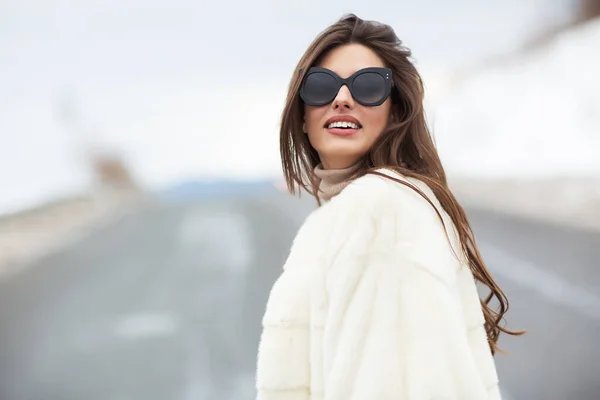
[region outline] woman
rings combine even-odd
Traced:
[[[347,15],[317,37],[300,61],[290,86],[281,126],[281,154],[288,187],[293,194],[298,187],[312,192],[320,206],[309,216],[297,234],[282,273],[272,289],[265,312],[257,366],[258,400],[390,400],[480,400],[501,398],[493,357],[500,332],[519,334],[499,326],[509,303],[483,264],[464,212],[448,189],[446,177],[424,119],[422,79],[409,60],[410,54],[389,26]],[[484,302],[477,295],[475,279],[491,290]],[[498,313],[488,306],[493,297],[500,303]]]

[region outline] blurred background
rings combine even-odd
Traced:
[[[315,0],[206,2],[181,0],[5,0],[0,3],[0,400],[252,399],[254,394],[254,371],[261,319],[271,285],[279,274],[296,231],[315,204],[306,194],[294,199],[285,190],[279,163],[278,125],[288,82],[299,57],[318,33],[346,13],[390,24],[412,52],[426,85],[428,115],[453,191],[465,206],[488,266],[512,303],[507,318],[508,328],[529,330],[525,337],[503,337],[499,344],[508,354],[495,357],[505,399],[600,400],[600,393],[600,177],[600,1],[532,0],[493,2],[462,0],[320,2]]]

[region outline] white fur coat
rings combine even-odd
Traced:
[[[437,215],[429,203],[413,190],[383,177],[368,175],[356,180],[330,201],[314,211],[307,219],[297,234],[281,275],[272,288],[263,321],[263,329],[258,354],[256,382],[258,400],[499,400],[500,395],[496,370],[483,325],[484,321],[474,279],[462,255],[457,259],[453,253]],[[441,212],[456,253],[461,255],[454,227],[429,188],[420,181],[404,178],[392,172],[381,170],[419,186]]]

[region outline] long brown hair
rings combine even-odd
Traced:
[[[310,143],[308,137],[303,131],[303,118],[304,110],[299,91],[305,72],[330,50],[344,44],[357,43],[368,47],[376,53],[392,71],[395,89],[391,93],[392,109],[392,121],[381,134],[361,161],[362,165],[353,179],[371,172],[409,186],[429,201],[421,191],[414,186],[379,173],[375,170],[383,167],[394,170],[406,177],[418,179],[428,185],[456,227],[462,249],[475,279],[489,288],[490,292],[481,302],[489,344],[493,354],[498,350],[497,341],[501,332],[517,336],[526,332],[511,331],[500,325],[509,307],[508,300],[485,266],[477,246],[465,212],[449,189],[446,176],[427,124],[423,105],[424,87],[420,75],[410,60],[411,51],[404,46],[390,26],[374,21],[365,21],[352,14],[348,14],[322,32],[310,45],[300,60],[289,85],[286,102],[282,115],[280,131],[280,148],[283,170],[289,191],[293,194],[302,189],[312,194],[321,206],[318,194],[318,179],[312,171],[320,162],[319,156]],[[494,297],[499,304],[497,312],[489,305]]]

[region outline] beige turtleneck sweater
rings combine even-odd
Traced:
[[[357,163],[346,168],[338,169],[324,169],[321,163],[314,168],[314,174],[320,179],[319,186],[319,197],[326,201],[328,201],[339,193],[352,181],[350,178],[356,172],[361,163]]]
[[[351,183],[353,179],[351,179],[352,175],[360,168],[361,163],[360,161],[346,168],[338,169],[324,169],[322,163],[319,163],[313,170],[315,175],[320,179],[319,186],[319,197],[327,202],[342,191],[345,187]],[[407,164],[402,161],[400,165],[404,168],[407,168]]]

